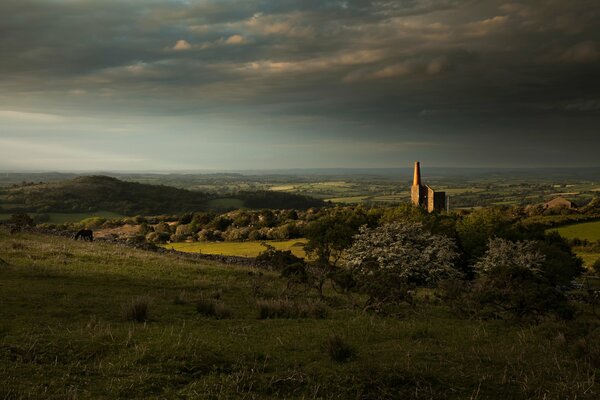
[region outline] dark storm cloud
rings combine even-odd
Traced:
[[[443,143],[468,143],[496,135],[533,144],[545,137],[548,149],[559,146],[564,129],[586,141],[597,130],[600,99],[600,31],[595,27],[600,19],[600,4],[584,0],[481,1],[469,0],[325,1],[258,0],[242,1],[3,0],[0,4],[0,110],[37,113],[77,110],[82,114],[192,116],[209,114],[240,122],[269,118],[271,127],[310,137],[376,139],[383,142],[424,140]]]

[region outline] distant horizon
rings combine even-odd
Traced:
[[[18,170],[0,169],[0,174],[16,174],[25,173],[33,174],[40,173],[53,174],[97,174],[102,175],[103,173],[116,174],[203,174],[226,173],[274,172],[333,171],[405,171],[413,172],[413,165],[400,167],[325,167],[269,168],[225,169],[220,168],[208,169],[136,170],[113,170],[101,169],[79,170],[42,169],[28,170],[24,169]],[[497,167],[489,166],[473,166],[469,167],[455,166],[431,166],[421,163],[422,169],[426,170],[479,171],[509,171],[560,170],[592,170],[596,169],[600,170],[600,165],[594,166],[523,166],[509,167],[501,166]]]

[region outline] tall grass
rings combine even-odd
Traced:
[[[133,298],[129,301],[121,305],[121,313],[122,319],[126,321],[143,322],[147,321],[148,317],[148,313],[150,304],[150,298],[147,296],[139,296]]]
[[[288,299],[279,299],[269,300],[266,299],[262,300],[258,300],[256,304],[258,311],[258,318],[261,319],[288,318],[292,319],[297,318],[317,318],[322,319],[327,317],[328,312],[327,308],[323,303],[309,300],[302,303]]]

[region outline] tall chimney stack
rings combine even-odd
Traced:
[[[420,164],[417,160],[414,164],[414,171],[413,186],[421,186]]]

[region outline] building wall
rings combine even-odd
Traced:
[[[413,185],[411,188],[411,202],[416,206],[427,207],[427,198],[428,192],[426,187],[419,185]]]
[[[428,212],[439,211],[443,211],[445,208],[445,203],[446,199],[445,192],[436,192],[431,188],[427,186],[427,199],[426,208]]]
[[[554,208],[558,207],[571,208],[575,208],[575,205],[570,201],[564,198],[560,197],[558,197],[546,203],[545,202],[544,208]]]

